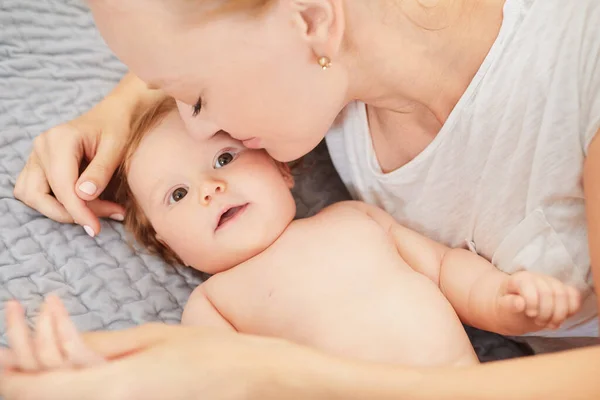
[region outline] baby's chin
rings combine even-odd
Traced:
[[[202,252],[199,248],[193,250],[193,254],[186,258],[179,256],[189,266],[201,272],[212,275],[223,272],[247,262],[260,255],[276,243],[287,230],[294,219],[296,209],[292,197],[290,209],[283,213],[278,213],[276,219],[269,221],[264,221],[260,229],[254,229],[251,231],[243,230],[236,235],[222,238],[214,242],[210,250],[206,249]]]
[[[245,263],[258,256],[271,246],[274,242],[270,242],[261,246],[254,246],[243,249],[237,249],[229,251],[224,251],[219,253],[220,257],[215,257],[215,255],[199,254],[194,257],[194,259],[199,261],[190,262],[186,262],[186,265],[200,272],[211,275],[225,272],[235,267]]]

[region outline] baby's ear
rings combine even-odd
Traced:
[[[289,166],[287,163],[277,162],[277,165],[280,172],[289,189],[291,190],[294,186],[295,184],[294,178],[292,174]]]
[[[169,247],[163,238],[157,233],[155,236],[156,239],[159,243],[167,248],[169,248]]]

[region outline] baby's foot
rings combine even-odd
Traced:
[[[557,329],[568,318],[578,312],[581,306],[581,297],[579,291],[573,287],[566,284],[553,277],[522,270],[510,276],[507,280],[504,291],[500,300],[501,307],[516,313],[521,313],[534,322],[539,329]]]
[[[15,301],[7,302],[5,310],[8,342],[10,347],[0,350],[0,364],[4,368],[13,369],[30,372],[39,372],[52,369],[82,367],[94,365],[104,362],[104,358],[94,352],[86,346],[81,336],[70,319],[62,302],[55,296],[50,295],[43,304],[36,322],[35,333],[31,332],[26,322],[23,309],[19,303]]]

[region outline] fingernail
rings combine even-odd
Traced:
[[[95,233],[93,229],[87,225],[83,227],[86,233],[91,237],[95,237]]]
[[[116,221],[120,221],[120,222],[124,221],[125,218],[124,215],[116,213],[109,216],[109,218],[114,220]]]
[[[92,182],[86,181],[79,186],[79,190],[84,193],[88,195],[93,195],[95,194],[97,190],[97,186],[93,183]]]

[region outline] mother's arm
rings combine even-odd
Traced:
[[[119,332],[100,332],[86,335],[86,341],[91,348],[111,361],[101,365],[77,370],[67,369],[37,374],[4,371],[0,376],[0,393],[6,400],[25,399],[47,400],[164,399],[195,400],[247,399],[252,400],[304,399],[309,400],[389,400],[522,399],[600,399],[600,380],[596,378],[600,365],[600,346],[567,352],[492,363],[474,367],[421,369],[351,361],[333,357],[280,340],[254,337],[225,331],[182,326],[146,325]]]
[[[589,244],[593,277],[596,288],[600,288],[600,129],[589,146],[584,168],[584,187],[587,217],[589,240]],[[600,309],[600,295],[598,298],[598,309]]]

